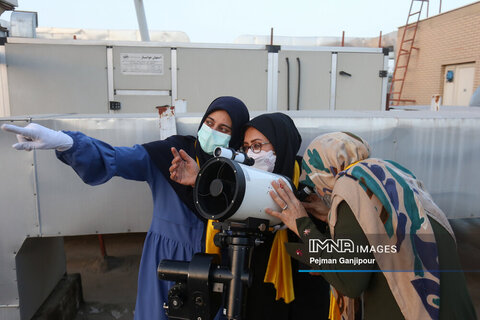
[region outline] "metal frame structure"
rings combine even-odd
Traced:
[[[5,46],[0,46],[0,88],[1,92],[0,101],[0,115],[2,114],[6,115],[10,115],[9,89],[8,86],[8,77],[6,61],[5,50]]]
[[[79,46],[105,46],[106,50],[107,88],[107,101],[114,101],[115,96],[135,95],[140,96],[170,96],[170,104],[175,105],[178,98],[178,62],[177,53],[179,49],[222,49],[264,51],[269,49],[262,45],[207,44],[177,43],[139,42],[73,40],[25,39],[7,38],[8,43],[13,45],[20,44]],[[149,89],[127,88],[123,87],[116,89],[115,80],[114,51],[116,47],[155,48],[166,48],[170,49],[170,88]],[[266,52],[267,77],[265,110],[272,112],[278,110],[278,95],[281,91],[279,87],[279,50],[293,52],[330,52],[332,56],[330,74],[330,98],[328,104],[330,110],[335,110],[336,97],[338,93],[336,88],[337,82],[337,57],[339,53],[378,54],[384,53],[381,48],[330,47],[317,47],[283,46],[276,51]],[[3,94],[4,100],[0,115],[9,116],[11,111],[8,99],[8,94]],[[383,78],[381,93],[381,110],[384,110],[387,84],[387,78]],[[5,63],[1,63],[1,51],[0,53],[0,71],[2,75],[2,80],[7,77]],[[118,112],[108,106],[104,111],[112,114]],[[6,81],[2,81],[4,92],[8,92]],[[383,68],[387,70],[388,62],[385,59]],[[297,93],[297,108],[299,95]]]

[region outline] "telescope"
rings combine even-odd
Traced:
[[[221,157],[215,157],[207,162],[200,171],[197,177],[193,194],[195,206],[200,215],[206,219],[224,221],[243,221],[250,217],[269,220],[270,225],[276,225],[282,222],[277,218],[264,213],[266,208],[271,208],[276,211],[281,211],[281,209],[273,200],[269,194],[270,191],[274,191],[271,183],[281,178],[292,191],[296,189],[289,178],[252,167]]]
[[[245,153],[236,151],[232,148],[217,147],[214,151],[214,157],[221,157],[226,158],[245,165],[250,166],[254,165],[255,161],[254,159],[248,157]],[[295,192],[295,196],[301,201],[305,201],[307,197],[315,192],[310,186],[300,183],[298,190]],[[274,174],[271,174],[265,171],[260,171],[268,175],[272,175],[277,179],[281,177]],[[291,182],[288,178],[282,177],[287,180],[292,189],[294,189]],[[246,170],[251,170],[246,168],[242,166]],[[266,180],[269,181],[269,179]],[[275,204],[272,205],[275,206]]]
[[[162,260],[157,269],[158,277],[163,280],[175,281],[175,285],[169,290],[168,301],[164,306],[169,319],[183,319],[208,320],[214,318],[218,309],[223,304],[223,314],[230,320],[241,320],[245,307],[243,301],[247,292],[246,288],[251,285],[252,275],[249,270],[253,248],[263,242],[271,226],[281,224],[280,220],[265,213],[265,208],[281,211],[280,207],[272,200],[269,191],[273,191],[272,182],[282,178],[288,188],[296,189],[288,178],[251,167],[236,161],[249,162],[246,158],[240,157],[228,149],[217,152],[228,157],[218,156],[210,159],[199,171],[193,192],[195,206],[198,212],[203,218],[218,221],[213,223],[215,229],[219,230],[214,239],[214,244],[228,252],[228,262],[222,265],[216,262],[217,256],[200,253],[195,254],[190,262],[184,261]]]

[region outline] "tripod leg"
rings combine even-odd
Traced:
[[[240,245],[232,245],[229,247],[230,255],[231,271],[233,278],[230,283],[227,300],[227,318],[230,320],[240,320],[242,312],[242,302],[244,294],[244,286],[249,282],[249,274],[246,265],[250,248],[251,247]]]

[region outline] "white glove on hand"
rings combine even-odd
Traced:
[[[68,135],[60,131],[56,131],[42,126],[35,123],[31,123],[24,127],[20,127],[8,124],[3,124],[0,129],[17,134],[18,143],[11,146],[18,150],[23,150],[30,151],[34,149],[55,149],[59,151],[65,151],[71,148],[73,144],[73,139]]]

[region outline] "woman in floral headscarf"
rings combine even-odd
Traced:
[[[344,254],[321,248],[318,255],[323,263],[316,266],[320,273],[334,288],[330,319],[353,319],[355,312],[354,299],[363,295],[364,303],[364,318],[372,319],[477,319],[468,291],[457,253],[454,235],[446,217],[413,174],[395,162],[371,158],[369,145],[360,138],[350,133],[337,132],[323,135],[315,139],[306,150],[303,160],[302,182],[313,188],[330,209],[324,218],[328,221],[331,239],[335,240],[348,238],[353,241],[354,247],[369,248],[361,254],[367,265],[363,266],[341,257],[354,257],[355,253]],[[324,241],[328,238],[316,229],[301,204],[289,189],[284,187],[280,181],[272,184],[277,193],[271,192],[272,197],[283,210],[279,213],[268,208],[266,212],[279,218],[307,244],[311,238]],[[287,249],[292,256],[304,261],[307,256],[298,245],[290,244]],[[348,261],[342,264],[337,261]]]

